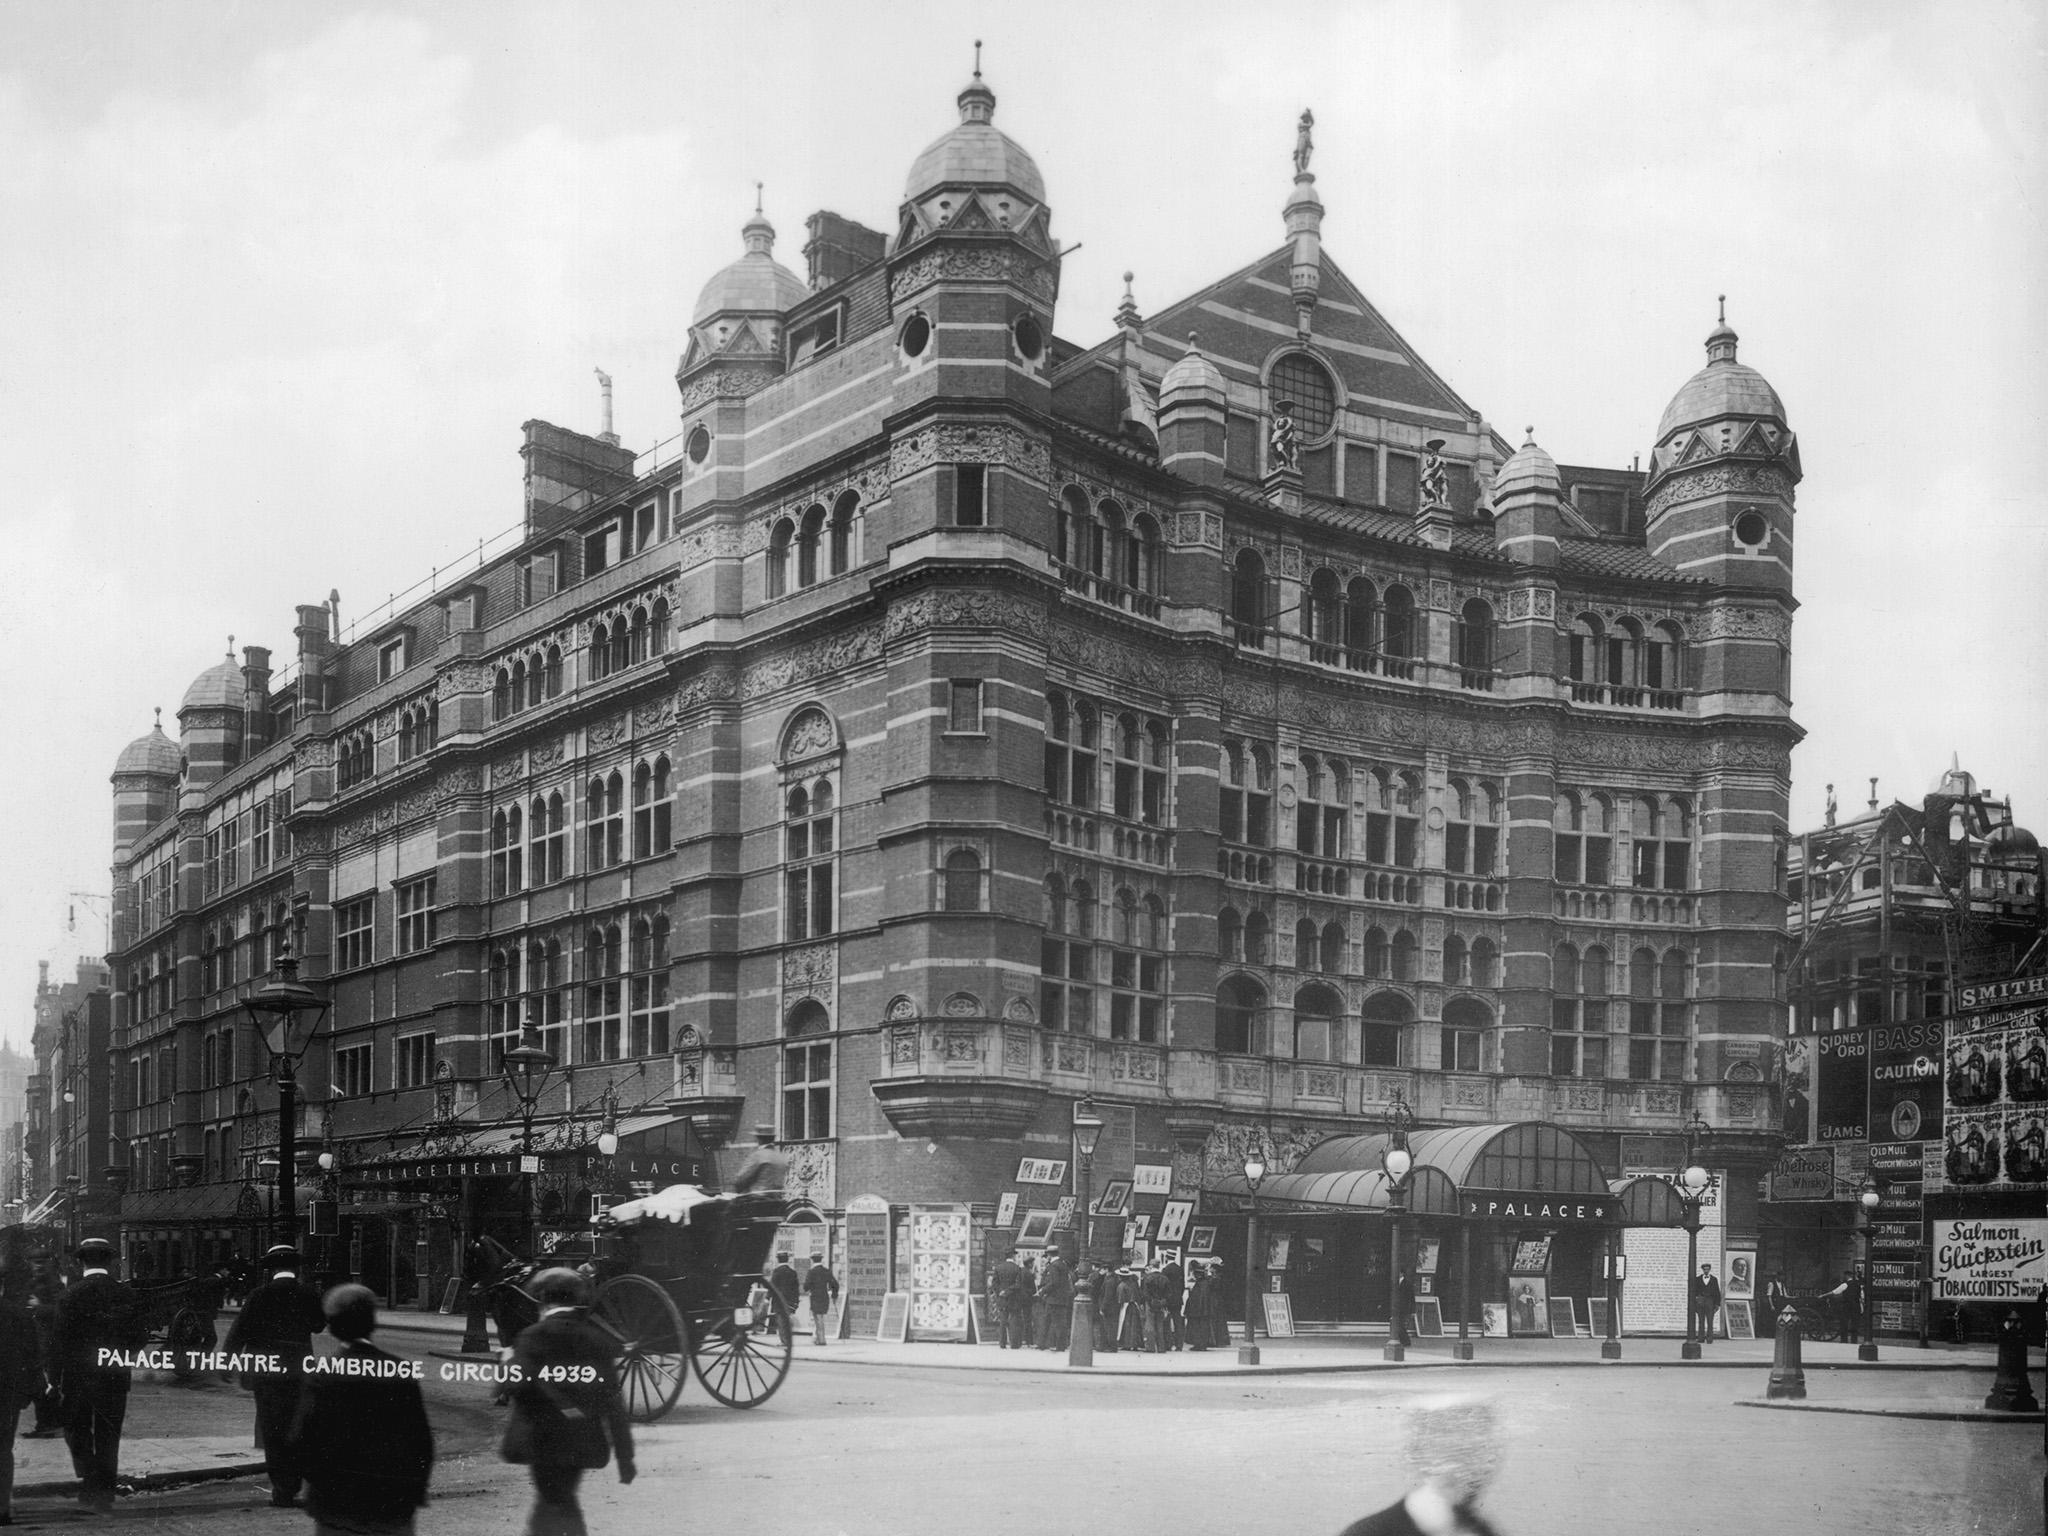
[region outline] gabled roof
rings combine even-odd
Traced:
[[[1586,539],[1566,536],[1559,539],[1559,563],[1562,570],[1575,574],[1656,580],[1665,582],[1704,585],[1698,578],[1686,576],[1640,546],[1606,539]]]

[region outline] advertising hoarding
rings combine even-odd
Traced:
[[[1992,1011],[1948,1020],[1944,1062],[1944,1150],[1941,1181],[1950,1189],[1994,1191],[2048,1189],[2048,1046],[2040,1027],[2042,1007]]]
[[[1943,1021],[1936,1019],[1874,1027],[1870,1031],[1868,1126],[1873,1136],[1887,1136],[1896,1144],[1939,1139],[1941,1133]]]
[[[2000,1219],[1941,1220],[1934,1223],[1933,1261],[1936,1299],[1955,1301],[2030,1301],[2038,1294],[2048,1267],[2048,1218],[2004,1218]]]
[[[1821,1143],[1865,1140],[1869,1133],[1869,1039],[1867,1030],[1850,1030],[1814,1037],[1815,1061],[1814,1140]]]

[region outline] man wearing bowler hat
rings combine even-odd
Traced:
[[[87,1238],[75,1251],[82,1274],[58,1301],[51,1337],[49,1372],[57,1388],[65,1438],[80,1484],[79,1501],[102,1515],[112,1511],[116,1492],[120,1441],[132,1376],[128,1366],[101,1362],[100,1352],[139,1350],[148,1339],[133,1290],[113,1278],[114,1249],[105,1238]]]
[[[303,1360],[311,1351],[312,1335],[325,1329],[327,1321],[318,1290],[299,1279],[300,1255],[290,1245],[278,1244],[269,1249],[263,1259],[271,1278],[251,1292],[230,1328],[224,1346],[225,1352],[277,1357],[278,1369],[262,1368],[243,1371],[242,1383],[254,1393],[256,1444],[264,1450],[273,1506],[289,1507],[296,1503],[303,1479],[292,1443],[292,1429],[304,1381]]]

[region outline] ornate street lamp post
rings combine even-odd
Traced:
[[[1683,1359],[1696,1360],[1701,1357],[1701,1341],[1698,1334],[1698,1310],[1693,1303],[1693,1291],[1698,1271],[1697,1248],[1701,1205],[1711,1183],[1711,1174],[1699,1163],[1699,1146],[1711,1130],[1696,1108],[1685,1129],[1687,1144],[1686,1163],[1676,1178],[1688,1241],[1687,1279],[1684,1298],[1687,1315],[1687,1333],[1680,1352]]]
[[[1413,1160],[1407,1137],[1414,1118],[1404,1099],[1397,1094],[1388,1115],[1389,1128],[1388,1141],[1382,1153],[1383,1170],[1387,1178],[1390,1225],[1389,1280],[1389,1338],[1383,1350],[1383,1358],[1390,1361],[1404,1361],[1407,1338],[1407,1321],[1402,1303],[1402,1217],[1405,1211]]]
[[[1265,1150],[1262,1141],[1255,1140],[1247,1143],[1243,1166],[1251,1201],[1246,1233],[1244,1299],[1244,1340],[1238,1351],[1238,1364],[1254,1366],[1260,1364],[1260,1352],[1256,1342],[1254,1317],[1259,1295],[1257,1286],[1259,1229],[1258,1224],[1258,1192],[1266,1172]]]
[[[520,1164],[522,1225],[525,1230],[527,1246],[531,1247],[535,1216],[533,1195],[536,1166],[532,1130],[538,1100],[545,1091],[548,1074],[559,1064],[557,1059],[542,1043],[540,1031],[529,1019],[522,1028],[518,1044],[505,1052],[502,1075],[521,1108]]]
[[[276,962],[280,976],[247,998],[244,1004],[268,1055],[278,1091],[278,1206],[272,1230],[272,1242],[296,1246],[298,1239],[296,1196],[298,1065],[330,1007],[329,1000],[300,982],[292,940],[292,926],[288,921],[279,932]]]
[[[1874,1176],[1867,1171],[1858,1189],[1857,1225],[1862,1239],[1863,1271],[1861,1287],[1861,1339],[1858,1349],[1859,1361],[1875,1362],[1880,1357],[1874,1337],[1872,1295],[1873,1266],[1872,1262],[1873,1220],[1881,1198]]]
[[[1080,1164],[1079,1206],[1077,1211],[1081,1235],[1077,1258],[1070,1325],[1069,1366],[1093,1367],[1094,1293],[1092,1271],[1092,1159],[1105,1123],[1095,1112],[1091,1098],[1077,1102],[1072,1113],[1073,1137]]]

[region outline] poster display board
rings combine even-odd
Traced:
[[[874,1209],[864,1209],[860,1200],[850,1203],[846,1217],[846,1246],[842,1296],[848,1338],[877,1338],[883,1298],[890,1288],[890,1215],[886,1204],[873,1198]]]
[[[1590,1325],[1594,1335],[1603,1338],[1609,1335],[1610,1307],[1609,1301],[1604,1297],[1593,1297],[1588,1300],[1588,1312]],[[1619,1337],[1619,1330],[1617,1326],[1615,1335]]]
[[[1274,1338],[1293,1337],[1295,1330],[1291,1310],[1291,1300],[1285,1292],[1269,1291],[1260,1295],[1267,1335]]]
[[[1552,1331],[1548,1309],[1547,1280],[1534,1276],[1511,1277],[1509,1284],[1509,1320],[1511,1336],[1548,1337]]]
[[[1933,1225],[1934,1299],[1949,1301],[2032,1301],[2048,1276],[2048,1218],[1995,1218],[1962,1220],[1937,1220]]]
[[[2038,1022],[2045,1009],[2039,1006],[1959,1016],[1948,1021],[1944,1068],[1944,1153],[1940,1177],[1947,1188],[2004,1192],[2048,1189],[2048,1044]]]
[[[1505,1303],[1487,1302],[1481,1304],[1481,1330],[1484,1337],[1504,1338],[1509,1336],[1509,1309]]]
[[[906,1343],[911,1299],[907,1292],[890,1292],[885,1294],[881,1307],[877,1336],[881,1342]]]
[[[1414,1334],[1418,1337],[1443,1337],[1444,1327],[1440,1304],[1436,1296],[1418,1297],[1413,1310],[1411,1322]]]
[[[1554,1338],[1576,1338],[1578,1331],[1574,1303],[1571,1298],[1553,1297],[1548,1300],[1549,1332]]]
[[[999,1332],[993,1320],[991,1299],[985,1295],[974,1295],[969,1298],[969,1314],[971,1341],[977,1344],[1000,1344]]]
[[[912,1206],[909,1225],[910,1279],[910,1330],[920,1340],[964,1340],[968,1337],[969,1317],[971,1220],[966,1205]]]
[[[1814,1140],[1821,1143],[1866,1140],[1869,1134],[1868,1103],[1869,1040],[1867,1030],[1846,1030],[1815,1037],[1815,1061]]]
[[[1726,1300],[1723,1305],[1724,1322],[1726,1337],[1732,1340],[1752,1340],[1756,1337],[1752,1304],[1749,1300]]]
[[[1726,1272],[1724,1282],[1724,1294],[1731,1298],[1751,1298],[1755,1295],[1756,1253],[1754,1249],[1739,1249],[1731,1247],[1726,1251]]]

